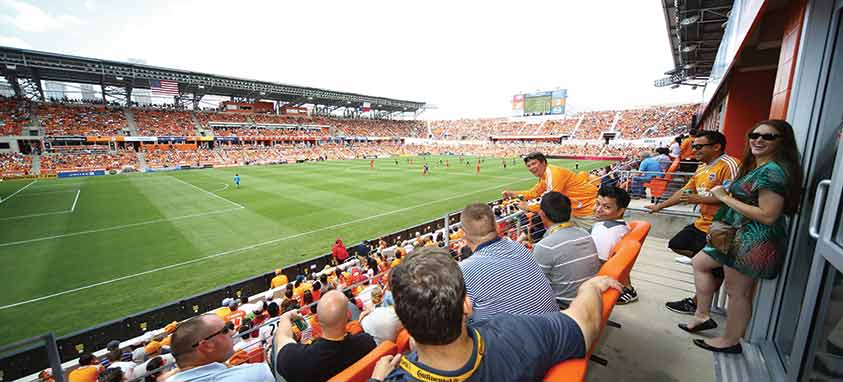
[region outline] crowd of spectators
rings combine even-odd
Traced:
[[[123,135],[123,131],[127,126],[127,121],[123,113],[122,109],[110,107],[105,105],[70,105],[62,104],[42,103],[36,104],[33,108],[48,136],[65,136],[72,135],[95,136],[112,136]]]
[[[29,121],[31,117],[29,105],[29,101],[10,98],[0,96],[0,136],[7,135],[21,135],[22,129]]]
[[[101,169],[108,170],[114,169],[118,170],[127,167],[137,167],[138,163],[137,153],[132,150],[119,150],[111,152],[107,151],[74,150],[43,153],[40,158],[40,165],[41,173],[55,173],[59,171],[77,171]]]
[[[638,138],[651,137],[661,137],[673,135],[679,131],[677,129],[691,126],[693,115],[699,105],[695,104],[686,104],[675,106],[656,106],[639,109],[626,110],[619,112],[621,113],[616,126],[616,130],[620,131],[623,137],[634,137]]]
[[[132,110],[139,134],[143,136],[196,136],[196,128],[189,111],[169,111],[153,109],[134,108]]]
[[[222,136],[226,137],[233,136],[249,138],[260,137],[276,137],[291,140],[318,139],[328,136],[323,130],[319,129],[280,128],[259,128],[254,126],[233,128],[219,127],[214,126],[213,131],[215,136]]]
[[[32,161],[30,156],[17,153],[0,153],[0,177],[5,176],[19,176],[28,175],[32,168]]]

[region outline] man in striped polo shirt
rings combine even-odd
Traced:
[[[533,254],[544,274],[548,279],[553,290],[557,304],[562,308],[567,308],[576,296],[579,286],[585,281],[595,276],[600,269],[601,264],[594,241],[589,233],[583,229],[575,226],[570,222],[571,210],[571,202],[569,198],[558,192],[553,191],[545,194],[541,200],[539,214],[543,223],[547,229],[544,238],[536,244]]]
[[[461,219],[467,245],[473,252],[471,257],[461,262],[460,267],[464,275],[468,295],[473,303],[473,320],[483,320],[496,313],[504,312],[514,314],[538,314],[558,311],[550,284],[532,254],[522,245],[513,241],[500,239],[497,234],[493,212],[488,205],[481,203],[468,205],[462,212]]]

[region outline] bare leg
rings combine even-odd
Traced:
[[[701,251],[693,257],[693,264],[697,303],[697,308],[693,319],[686,325],[690,328],[694,328],[697,324],[707,321],[710,317],[710,308],[714,295],[719,287],[719,283],[716,277],[712,274],[712,270],[721,266],[721,264],[713,259],[708,255]]]
[[[724,267],[725,273],[725,284],[729,299],[727,303],[727,320],[725,330],[723,336],[711,339],[706,341],[709,345],[717,347],[726,347],[738,344],[745,333],[752,311],[753,295],[755,280],[748,276],[741,273],[730,267]]]

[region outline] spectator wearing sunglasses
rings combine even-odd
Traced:
[[[266,363],[246,364],[228,368],[225,363],[234,353],[232,336],[234,332],[234,325],[221,319],[215,315],[201,315],[184,322],[173,332],[171,344],[173,353],[180,371],[170,377],[168,381],[190,382],[197,381],[244,381],[269,382],[275,380],[272,372]]]
[[[702,250],[706,243],[706,237],[715,215],[721,205],[720,201],[711,194],[711,190],[727,181],[732,181],[738,174],[738,160],[724,153],[726,145],[726,139],[724,135],[715,131],[701,131],[696,134],[692,147],[697,160],[701,162],[699,167],[686,185],[680,190],[676,192],[666,201],[656,204],[644,206],[653,212],[657,212],[661,210],[682,203],[699,205],[700,216],[691,224],[685,227],[669,240],[668,247],[678,255],[675,261],[690,265],[692,257]],[[696,310],[696,296],[666,303],[667,309],[680,314],[693,314]],[[714,270],[715,282],[723,282],[722,270]]]
[[[737,178],[728,188],[719,186],[712,189],[710,193],[726,206],[717,214],[716,220],[732,227],[735,235],[726,248],[709,244],[694,258],[693,263],[698,304],[693,318],[679,327],[691,333],[718,327],[716,323],[710,316],[710,306],[714,295],[719,287],[712,274],[713,269],[724,267],[726,288],[728,294],[726,327],[722,335],[706,340],[696,339],[692,342],[699,347],[713,352],[742,353],[741,341],[751,316],[753,292],[758,279],[774,279],[778,274],[784,261],[787,244],[786,216],[792,215],[797,211],[801,193],[802,171],[793,129],[785,120],[766,120],[758,123],[749,130],[741,166]]]

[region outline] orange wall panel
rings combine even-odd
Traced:
[[[726,150],[729,155],[740,157],[743,151],[745,140],[745,135],[751,126],[760,121],[767,119],[770,113],[774,87],[777,75],[776,69],[766,71],[736,72],[732,74],[728,84],[728,95],[722,133],[727,137],[727,146]]]

